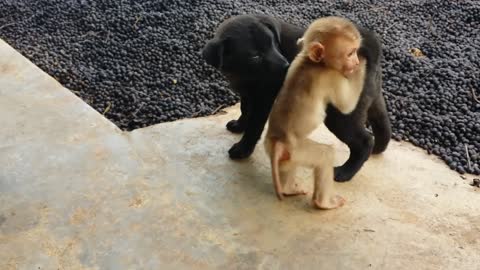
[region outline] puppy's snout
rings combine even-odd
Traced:
[[[275,48],[273,48],[270,53],[269,55],[270,61],[272,65],[272,68],[282,70],[282,71],[289,67],[290,64],[284,56]]]
[[[279,54],[275,62],[276,68],[283,71],[287,69],[289,69],[288,68],[290,64],[287,60],[286,58]]]

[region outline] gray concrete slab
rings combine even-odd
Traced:
[[[392,142],[386,153],[371,158],[351,182],[335,186],[349,200],[343,208],[331,211],[317,211],[310,207],[310,195],[278,201],[274,195],[267,159],[261,147],[257,148],[252,158],[241,162],[229,161],[225,151],[239,138],[223,129],[226,121],[238,115],[238,106],[228,109],[228,114],[162,124],[127,133],[123,132],[0,40],[0,121],[3,125],[0,135],[0,269],[345,269],[479,269],[480,255],[480,190],[469,185],[473,175],[463,179],[437,159],[406,143]],[[348,149],[323,128],[314,134],[314,138],[334,145],[337,153],[336,163],[346,160]],[[310,192],[312,184],[309,171],[303,170],[298,179]]]

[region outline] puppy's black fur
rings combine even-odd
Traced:
[[[238,120],[233,120],[227,123],[227,129],[235,133],[245,132],[240,141],[233,145],[229,151],[229,156],[233,159],[245,158],[251,155],[261,135],[274,101],[283,83],[289,64],[298,52],[297,40],[303,35],[304,29],[264,15],[240,15],[226,20],[219,26],[213,39],[208,41],[202,52],[205,61],[223,73],[230,83],[232,89],[240,95],[241,101],[241,115]],[[341,166],[335,168],[335,181],[348,181],[356,174],[371,153],[377,154],[385,151],[391,136],[391,129],[383,95],[381,94],[382,76],[380,61],[381,57],[381,43],[374,33],[364,28],[359,27],[363,40],[359,54],[367,58],[367,72],[365,84],[360,100],[355,110],[350,115],[343,115],[331,105],[327,109],[326,126],[342,141],[347,144],[351,151],[349,159]],[[365,124],[367,119],[371,126],[375,139],[366,131]]]

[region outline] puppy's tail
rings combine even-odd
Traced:
[[[289,158],[287,150],[285,146],[286,145],[279,141],[273,141],[272,144],[272,150],[270,160],[271,160],[272,176],[276,194],[279,200],[283,200],[283,193],[280,181],[280,174],[279,169],[280,163],[281,161]]]

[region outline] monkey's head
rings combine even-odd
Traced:
[[[238,75],[242,75],[253,79],[263,77],[272,77],[265,75],[281,73],[287,70],[289,63],[280,50],[280,27],[277,22],[268,17],[259,15],[240,15],[228,19],[221,24],[218,28],[213,39],[209,40],[202,50],[202,56],[207,63],[224,73]]]
[[[353,73],[359,65],[359,60],[357,52],[361,44],[361,36],[358,30],[353,23],[346,19],[338,17],[327,17],[314,21],[308,28],[303,38],[299,42],[302,46],[303,55],[310,61],[316,63],[320,63],[326,66],[337,70],[346,75]]]

